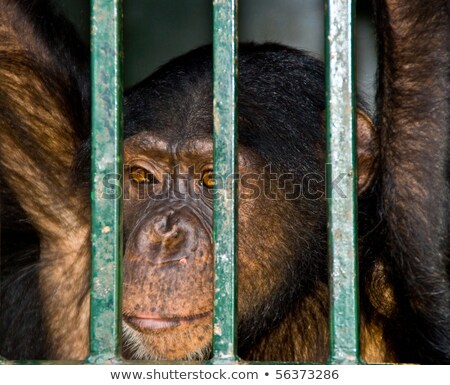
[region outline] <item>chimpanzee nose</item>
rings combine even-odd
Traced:
[[[151,242],[156,243],[162,243],[168,246],[173,245],[181,240],[182,240],[183,231],[180,228],[177,223],[170,219],[170,213],[167,215],[159,216],[155,217],[154,221],[150,227],[150,237]]]
[[[149,221],[149,223],[147,234],[149,235],[149,242],[155,244],[160,244],[166,247],[173,247],[177,245],[183,241],[184,236],[184,231],[179,225],[180,220],[175,217],[173,209],[156,215]]]
[[[145,256],[149,261],[155,264],[161,264],[169,262],[176,262],[185,263],[189,259],[194,256],[198,248],[199,237],[198,230],[201,226],[194,214],[190,210],[184,209],[172,210],[174,209],[165,209],[154,213],[143,226],[138,237],[138,253]],[[202,234],[199,238],[203,238]]]

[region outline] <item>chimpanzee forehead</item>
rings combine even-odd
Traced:
[[[144,131],[126,139],[124,148],[125,154],[125,163],[129,162],[133,159],[139,158],[144,159],[146,158],[164,164],[173,166],[182,163],[190,165],[203,165],[207,164],[212,165],[213,159],[213,141],[211,136],[198,134],[187,137],[182,141],[154,132]],[[238,145],[238,161],[241,166],[247,168],[263,167],[266,163],[262,157],[254,150],[244,145]]]
[[[213,147],[212,137],[204,135],[186,136],[182,141],[169,135],[166,135],[150,131],[143,131],[125,140],[125,145],[128,150],[133,152],[159,154],[157,153],[170,154],[174,157],[192,154],[210,154],[212,157]]]

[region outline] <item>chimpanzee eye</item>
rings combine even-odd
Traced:
[[[202,175],[202,184],[206,187],[210,189],[214,188],[215,184],[214,175],[212,170],[206,170],[208,171],[204,171]]]
[[[158,184],[159,182],[152,173],[141,167],[132,167],[130,170],[130,179],[134,182],[140,184],[146,183],[147,184]]]

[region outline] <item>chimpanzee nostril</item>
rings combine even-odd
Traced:
[[[170,231],[172,226],[169,223],[168,216],[161,216],[154,219],[153,228],[152,230],[156,233],[161,236],[163,236]]]
[[[199,219],[192,210],[183,207],[177,210],[169,209],[160,210],[155,212],[147,218],[147,222],[141,224],[142,227],[138,234],[136,241],[137,247],[135,251],[136,255],[144,256],[152,263],[156,265],[168,263],[177,263],[184,266],[194,259],[198,255],[202,256],[202,249],[206,243],[208,246],[210,241],[210,236],[208,232],[204,230]]]
[[[156,217],[151,227],[151,230],[153,237],[157,241],[165,243],[168,242],[175,242],[181,238],[182,232],[177,223],[173,223],[170,217],[171,212],[167,215],[161,216]]]

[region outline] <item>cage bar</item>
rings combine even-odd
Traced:
[[[237,70],[237,5],[236,0],[213,0],[213,68],[214,76],[213,83],[214,101],[213,105],[214,117],[214,170],[216,181],[216,193],[214,201],[214,225],[215,265],[214,331],[213,336],[213,362],[234,362],[237,358],[236,338],[237,282],[236,264],[237,238],[237,212],[236,191],[237,185],[235,176],[237,172],[236,159],[236,144],[237,140],[236,123],[236,117],[237,97],[236,92]]]
[[[325,34],[326,80],[326,91],[327,107],[326,111],[327,129],[327,186],[329,225],[328,239],[331,263],[330,282],[331,307],[330,330],[331,362],[336,364],[341,363],[358,363],[359,354],[358,286],[357,263],[357,235],[356,231],[357,213],[357,178],[355,164],[356,155],[354,83],[353,78],[353,36],[354,2],[345,0],[328,0],[325,5],[326,9]]]
[[[123,123],[122,98],[122,0],[93,0],[91,4],[91,31],[92,131],[91,138],[92,182],[91,198],[92,210],[92,251],[90,338],[90,362],[104,363],[120,356],[121,310],[122,212],[121,193],[122,159],[122,127]]]

